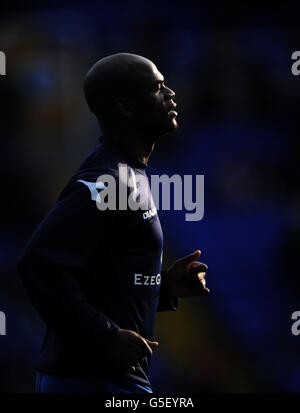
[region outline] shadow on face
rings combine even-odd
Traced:
[[[105,126],[106,129],[126,126],[127,130],[137,131],[159,136],[177,129],[177,114],[173,109],[177,106],[174,102],[175,93],[165,85],[165,80],[152,61],[141,56],[125,53],[120,53],[100,60],[90,69],[85,78],[84,91],[86,100],[90,109],[98,118],[101,126]]]

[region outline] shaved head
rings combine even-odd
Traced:
[[[110,134],[112,130],[127,131],[146,134],[156,137],[173,130],[177,127],[175,112],[170,116],[170,110],[177,106],[172,100],[176,94],[164,84],[164,78],[153,62],[146,58],[138,55],[127,53],[118,53],[104,58],[95,63],[87,73],[84,84],[84,92],[87,103],[90,109],[98,118],[102,132]]]
[[[150,60],[138,55],[127,53],[118,53],[104,58],[96,62],[88,72],[85,78],[84,89],[85,98],[91,111],[98,116],[112,114],[114,99],[118,97],[133,97],[138,90],[138,85],[142,77],[156,67]]]

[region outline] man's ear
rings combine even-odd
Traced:
[[[134,110],[133,106],[129,101],[127,98],[119,98],[119,97],[114,99],[114,103],[117,110],[119,114],[128,119],[130,119],[132,118],[134,114]]]

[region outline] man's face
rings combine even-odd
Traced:
[[[137,89],[133,94],[133,98],[132,102],[134,106],[134,120],[139,129],[147,131],[153,136],[158,137],[166,133],[175,131],[178,127],[176,119],[178,113],[174,110],[177,106],[174,101],[175,93],[165,85],[165,79],[153,63],[149,63],[138,76],[136,84]]]

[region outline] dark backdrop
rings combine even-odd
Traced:
[[[207,277],[210,297],[183,299],[177,312],[158,314],[156,333],[160,346],[153,359],[150,375],[155,390],[207,392],[299,392],[300,383],[300,338],[291,334],[291,313],[300,309],[298,298],[300,291],[298,260],[300,221],[298,186],[298,145],[299,79],[291,74],[292,52],[300,48],[298,16],[299,7],[282,4],[249,4],[220,6],[218,2],[135,2],[88,1],[82,2],[61,1],[2,8],[0,16],[0,49],[7,55],[7,76],[0,76],[0,169],[1,173],[0,254],[0,310],[5,312],[7,320],[7,336],[0,336],[0,392],[32,392],[34,388],[34,360],[41,345],[44,324],[30,304],[16,272],[16,260],[29,236],[55,202],[59,193],[85,156],[97,144],[98,128],[83,99],[82,82],[87,69],[101,57],[123,51],[140,54],[154,61],[165,77],[168,85],[175,90],[180,116],[178,134],[161,139],[150,161],[149,173],[205,174],[205,215],[200,222],[185,222],[183,212],[161,211],[160,216],[165,238],[164,268],[174,260],[199,248],[203,251],[201,259],[209,265]]]

